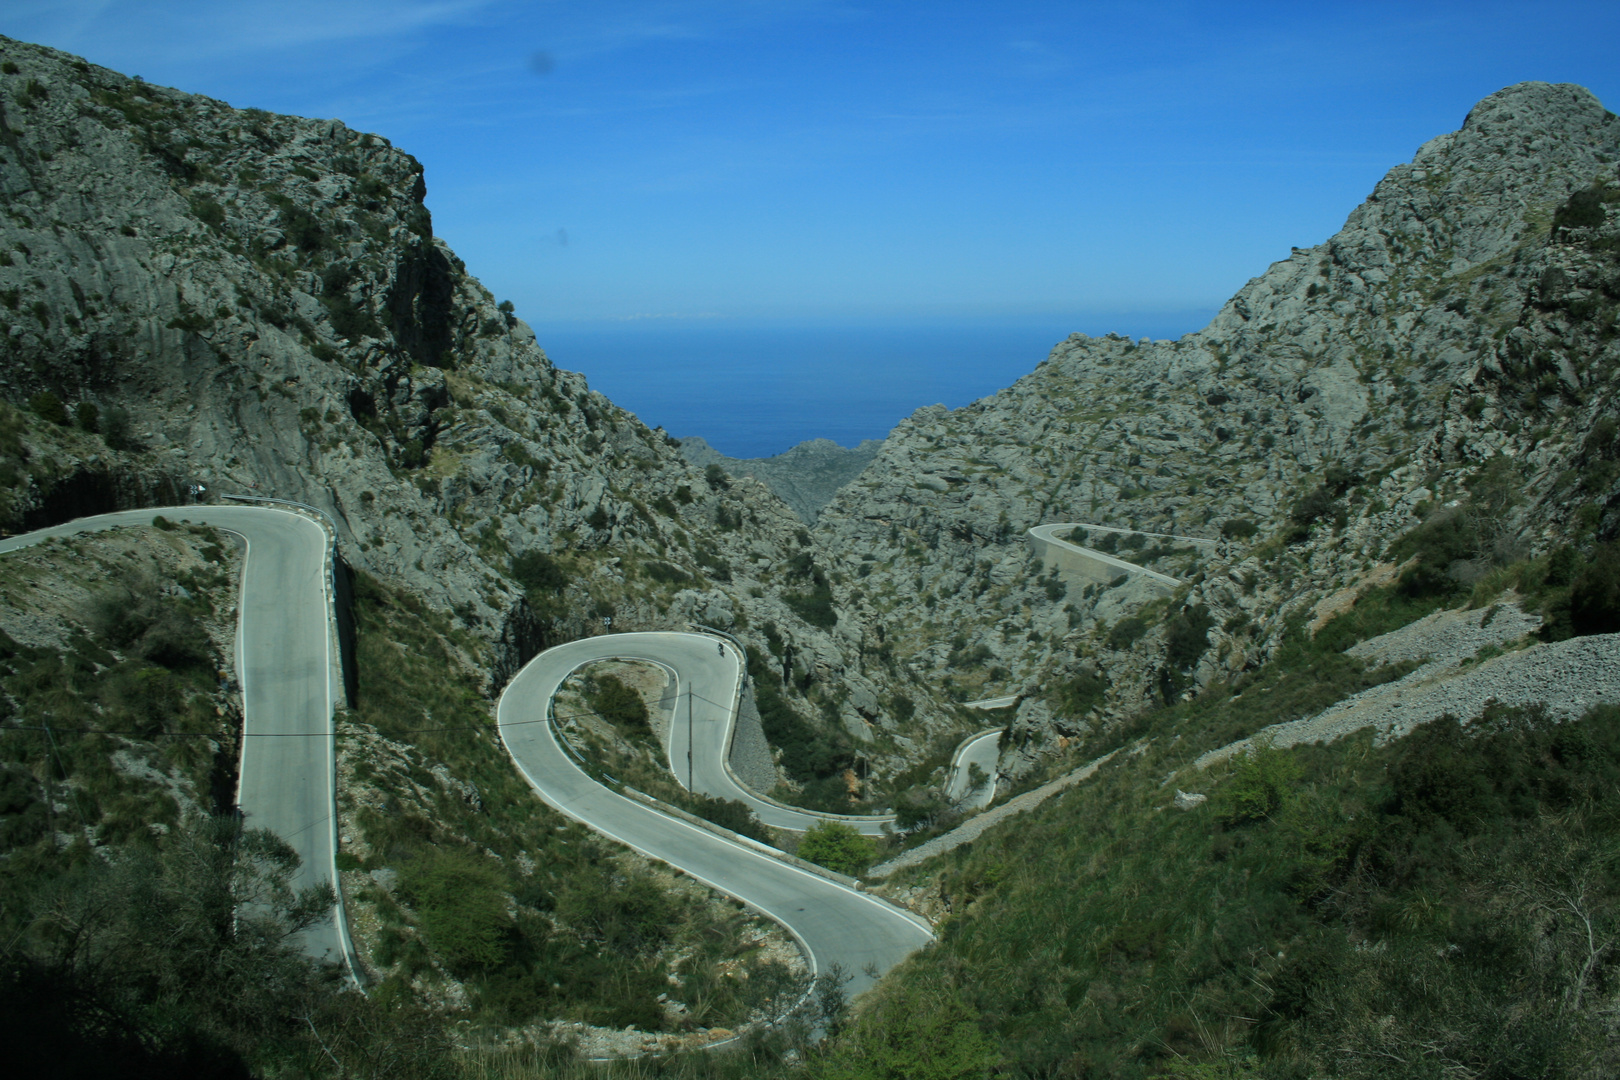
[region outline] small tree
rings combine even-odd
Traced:
[[[594,679],[592,689],[587,692],[587,700],[593,710],[620,729],[635,733],[650,732],[650,717],[644,701],[637,691],[613,675],[602,675]]]
[[[861,834],[849,825],[834,821],[822,821],[811,827],[801,841],[797,853],[799,857],[818,864],[836,872],[853,875],[863,872],[876,859],[877,849],[873,840]]]
[[[1605,544],[1596,549],[1591,560],[1576,576],[1571,588],[1570,601],[1571,620],[1576,635],[1602,634],[1620,632],[1620,544]]]

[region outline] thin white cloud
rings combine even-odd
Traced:
[[[495,0],[357,0],[344,4],[317,0],[285,0],[275,5],[234,0],[188,0],[159,4],[109,0],[36,0],[12,7],[6,18],[8,33],[85,54],[145,58],[160,65],[194,66],[211,61],[352,42],[381,42],[415,35],[433,27],[466,23],[495,6]]]

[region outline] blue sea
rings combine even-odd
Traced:
[[[883,438],[895,424],[918,408],[937,403],[956,408],[1008,386],[1044,360],[1053,346],[1075,331],[1098,335],[1112,331],[1136,337],[1173,338],[1204,326],[1215,312],[1191,311],[1143,315],[1048,317],[1019,320],[842,324],[715,320],[650,320],[623,322],[536,322],[533,326],[540,343],[556,366],[585,374],[592,388],[674,437],[701,436],[723,454],[740,458],[767,457],[819,436],[850,447],[867,438]]]

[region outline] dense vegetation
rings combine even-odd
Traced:
[[[1187,759],[1157,745],[1037,813],[991,847],[959,852],[940,884],[956,914],[943,928],[941,949],[916,960],[902,983],[946,986],[970,1003],[983,1028],[999,1036],[1003,1065],[1014,1075],[1225,1076],[1193,1069],[1246,1061],[1244,1075],[1427,1076],[1442,1063],[1475,1076],[1579,1076],[1607,1045],[1595,1001],[1611,990],[1616,970],[1608,948],[1620,926],[1620,878],[1614,861],[1620,712],[1606,708],[1578,724],[1550,725],[1535,715],[1488,714],[1470,730],[1448,720],[1379,750],[1364,737],[1332,748],[1258,752],[1236,762],[1209,805],[1185,814],[1164,811],[1163,775]]]

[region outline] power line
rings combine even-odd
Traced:
[[[212,739],[225,737],[218,733],[200,732],[151,732],[128,730],[85,728],[18,724],[0,727],[0,732],[31,731],[61,734],[100,735],[131,737],[146,739],[169,738],[203,738]],[[561,714],[554,714],[548,718],[489,725],[455,725],[421,728],[377,730],[387,736],[398,735],[466,731],[497,732],[501,729],[545,723],[549,720],[570,720],[601,715],[593,711]],[[239,732],[242,738],[331,738],[337,733],[335,729],[318,732]],[[687,694],[718,708],[729,709],[729,705],[723,705],[687,689]]]

